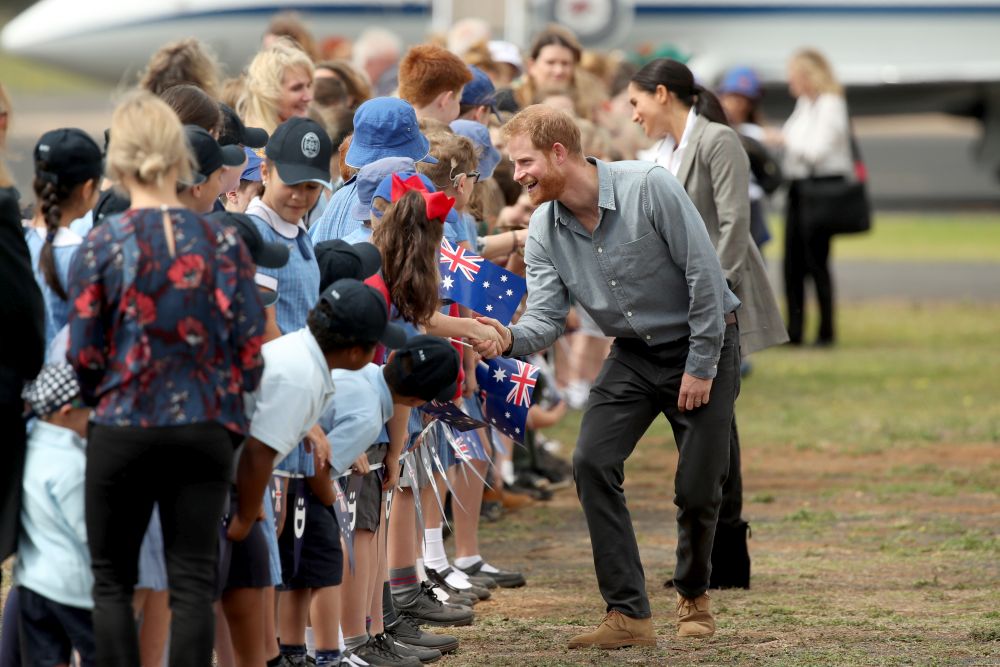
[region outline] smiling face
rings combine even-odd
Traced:
[[[266,189],[263,198],[264,203],[273,210],[284,220],[292,224],[297,224],[315,205],[322,191],[322,187],[319,183],[309,182],[293,185],[286,184],[282,181],[274,164],[270,163],[267,169]]]
[[[536,59],[531,61],[529,67],[529,73],[534,82],[539,89],[565,89],[572,82],[575,64],[574,52],[566,47],[556,44],[551,44],[541,48]]]
[[[556,200],[561,196],[565,188],[567,180],[560,168],[552,160],[552,153],[537,149],[526,134],[512,135],[507,144],[507,151],[514,165],[514,180],[523,186],[532,205],[536,206],[544,202]]]
[[[632,121],[640,125],[647,137],[654,139],[660,139],[667,135],[666,123],[667,113],[666,99],[667,95],[664,89],[658,88],[656,93],[647,92],[632,82],[628,86],[629,102],[633,109]]]
[[[307,115],[309,103],[313,100],[312,85],[312,78],[306,70],[297,67],[287,68],[282,81],[282,92],[278,107],[279,120],[283,122],[292,117],[299,116],[303,117]]]

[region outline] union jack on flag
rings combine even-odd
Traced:
[[[499,357],[479,362],[477,366],[476,375],[482,394],[482,408],[484,417],[490,426],[518,442],[523,442],[526,435],[526,425],[528,410],[531,406],[539,368],[523,361]]]
[[[471,282],[475,282],[475,275],[480,271],[480,264],[485,260],[481,257],[473,254],[460,245],[454,246],[446,239],[442,239],[440,250],[440,263],[448,265],[446,271],[452,274],[459,270],[467,280]]]
[[[536,377],[539,369],[532,365],[516,359],[514,361],[517,366],[517,371],[511,375],[510,381],[513,385],[507,396],[507,402],[524,407],[530,407],[532,390],[535,386],[537,382]]]

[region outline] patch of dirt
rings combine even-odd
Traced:
[[[497,591],[491,600],[478,605],[475,626],[452,631],[463,640],[459,652],[444,661],[449,665],[744,665],[853,665],[894,664],[1000,665],[1000,642],[989,640],[1000,632],[1000,495],[1000,447],[992,444],[923,445],[880,454],[856,455],[830,450],[800,452],[775,446],[745,450],[745,515],[752,523],[753,589],[711,592],[719,628],[714,638],[699,643],[677,639],[673,629],[674,592],[661,586],[674,564],[676,537],[672,488],[676,451],[661,437],[642,441],[628,466],[625,487],[644,562],[659,644],[656,649],[629,649],[612,653],[567,650],[566,640],[599,624],[605,610],[596,585],[585,522],[573,489],[560,492],[552,499],[482,527],[482,552],[499,566],[523,570],[528,578],[527,588]],[[944,479],[966,479],[977,474],[977,485],[954,484],[931,495],[922,488]]]

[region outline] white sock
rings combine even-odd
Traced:
[[[419,580],[423,582],[428,580],[424,567],[422,558],[417,558],[415,561],[415,569]]]
[[[496,573],[500,571],[498,569],[485,562],[479,554],[467,557],[457,558],[454,559],[454,564],[460,568],[467,569],[482,561],[481,571],[489,573]]]
[[[515,477],[513,464],[511,460],[502,460],[500,467],[500,474],[503,481],[509,485],[514,485]]]
[[[342,627],[338,626],[338,648],[342,654],[346,651],[346,646],[342,629]]]
[[[307,652],[311,655],[315,656],[316,645],[315,640],[315,636],[314,631],[312,626],[307,626],[305,629],[305,643],[307,648]]]
[[[443,541],[442,530],[439,526],[438,528],[425,529],[424,566],[440,572],[449,566],[449,565]]]
[[[453,568],[445,578],[445,582],[454,588],[461,590],[465,590],[471,588],[472,585],[469,581],[467,575]]]

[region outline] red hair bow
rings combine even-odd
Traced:
[[[454,206],[455,199],[446,195],[442,192],[428,192],[424,183],[418,175],[413,175],[404,181],[396,174],[392,174],[391,201],[396,201],[409,191],[419,191],[425,200],[427,218],[431,220],[437,219],[442,222]]]

